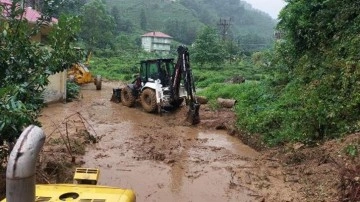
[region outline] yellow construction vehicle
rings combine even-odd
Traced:
[[[87,55],[85,63],[79,63],[81,62],[75,63],[68,69],[68,79],[71,81],[73,81],[80,85],[83,84],[94,82],[95,86],[96,86],[96,90],[101,90],[102,79],[100,75],[96,75],[95,78],[91,73],[88,68],[90,59],[92,54],[90,50]],[[78,48],[76,48],[79,50],[82,50]]]
[[[115,187],[103,186],[96,185],[99,178],[99,169],[83,168],[79,168],[75,170],[74,180],[77,183],[71,184],[51,184],[35,185],[35,170],[36,160],[45,140],[45,136],[41,128],[31,125],[25,129],[19,138],[9,157],[6,174],[6,198],[0,202],[57,202],[63,201],[86,202],[136,202],[136,197],[134,191],[127,189],[123,189]]]

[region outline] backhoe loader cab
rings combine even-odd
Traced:
[[[141,61],[140,64],[140,76],[142,81],[148,82],[148,81],[152,82],[159,79],[161,84],[164,86],[169,86],[170,84],[171,77],[173,76],[174,72],[174,59],[170,58],[172,59],[161,59],[149,60]]]
[[[172,107],[176,109],[181,105],[184,99],[189,107],[188,120],[193,124],[200,122],[199,115],[199,110],[200,104],[197,102],[195,94],[195,86],[190,66],[188,49],[183,46],[179,46],[178,51],[178,57],[176,61],[172,58],[164,59],[145,60],[140,62],[140,74],[132,83],[121,89],[114,89],[112,100],[117,102],[121,101],[124,106],[133,107],[137,99],[139,99],[144,110],[151,113],[156,112],[161,113],[164,108]]]
[[[173,107],[176,101],[172,98],[171,87],[171,83],[174,73],[174,59],[170,58],[168,59],[162,59],[144,60],[140,62],[140,73],[136,79],[130,84],[126,87],[121,90],[121,101],[123,105],[130,107],[134,106],[137,99],[140,98],[141,104],[145,111],[150,113],[158,111],[161,112],[161,107]],[[177,100],[177,105],[182,104]]]

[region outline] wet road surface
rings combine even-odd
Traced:
[[[137,201],[173,201],[178,202],[194,201],[198,202],[217,201],[259,201],[263,200],[251,182],[241,184],[246,180],[240,180],[251,174],[239,175],[243,170],[250,173],[254,165],[253,161],[259,155],[256,151],[245,145],[238,139],[229,135],[223,130],[212,130],[202,127],[185,125],[182,121],[186,117],[179,117],[182,113],[165,114],[161,116],[144,112],[141,107],[129,108],[117,103],[110,102],[113,87],[119,87],[119,83],[109,82],[103,84],[102,91],[96,91],[94,86],[89,84],[82,87],[80,100],[65,104],[61,103],[49,105],[44,111],[41,119],[44,124],[44,128],[47,133],[53,129],[45,122],[60,122],[66,117],[78,112],[91,127],[90,133],[99,139],[98,143],[88,145],[82,160],[84,163],[83,167],[92,167],[101,169],[99,184],[132,189],[136,192]]]

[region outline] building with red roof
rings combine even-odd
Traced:
[[[41,16],[41,13],[34,9],[30,7],[26,7],[25,9],[24,18],[30,23],[37,23]],[[10,0],[0,0],[0,5],[1,5],[6,8],[10,8],[12,1]],[[52,18],[50,24],[55,24],[59,21],[55,18]],[[5,12],[2,14],[6,16],[5,11],[6,13],[6,10],[2,11]]]
[[[58,20],[55,18],[51,18],[50,22],[44,22],[44,25],[46,26],[42,26],[39,34],[35,36],[32,37],[33,40],[41,42],[42,41],[46,41],[47,36],[53,25],[58,23]],[[23,17],[27,22],[31,25],[38,23],[41,18],[41,13],[38,11],[30,7],[25,7]],[[5,19],[8,16],[7,11],[8,13],[7,9],[10,9],[12,2],[11,0],[0,0],[0,7],[1,5],[4,9],[2,15]]]
[[[172,41],[172,37],[168,35],[161,32],[155,31],[151,32],[149,32],[141,36],[142,43],[142,47],[145,51],[152,52],[156,52],[164,55],[169,53],[170,49],[171,41]]]

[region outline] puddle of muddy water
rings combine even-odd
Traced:
[[[199,132],[198,138],[204,140],[204,145],[209,146],[224,148],[225,148],[235,153],[241,154],[242,156],[247,157],[255,157],[259,154],[258,153],[248,146],[242,143],[238,138],[228,135],[226,131],[223,131],[220,130],[216,131],[209,131]]]
[[[231,189],[232,176],[227,167],[232,164],[244,165],[248,162],[235,158],[225,158],[233,155],[237,155],[243,153],[245,157],[254,156],[255,152],[243,145],[236,143],[235,139],[229,138],[226,133],[218,133],[218,131],[203,132],[193,129],[177,127],[178,132],[183,134],[178,137],[185,137],[189,143],[183,148],[173,164],[167,164],[161,161],[145,160],[134,160],[135,155],[134,151],[126,149],[128,144],[132,144],[130,138],[136,134],[136,129],[128,121],[122,124],[112,125],[110,130],[107,130],[107,134],[95,148],[90,148],[84,157],[85,167],[96,167],[101,169],[100,184],[134,189],[137,193],[138,201],[212,201],[251,201],[252,197],[249,197],[250,190],[244,189],[240,192],[236,190]],[[115,133],[115,128],[125,132],[121,135]],[[102,130],[106,131],[105,127],[101,125]],[[204,143],[203,139],[208,139]]]
[[[46,124],[46,117],[51,117],[55,120],[60,120],[69,114],[79,112],[88,121],[92,128],[102,138],[98,144],[88,146],[83,159],[85,163],[82,167],[92,167],[101,169],[99,184],[134,189],[137,195],[137,201],[173,201],[177,202],[192,201],[202,202],[213,201],[254,201],[251,196],[252,191],[247,189],[243,186],[232,187],[233,177],[231,167],[242,166],[249,164],[249,159],[258,156],[255,151],[241,143],[241,141],[221,131],[202,131],[194,127],[170,125],[167,122],[167,117],[161,117],[154,114],[148,114],[137,108],[129,108],[109,101],[111,96],[113,86],[103,85],[103,89],[99,91],[93,90],[88,85],[82,92],[82,97],[81,101],[65,104],[54,104],[44,110],[42,120],[44,127],[48,127],[49,123]]]

